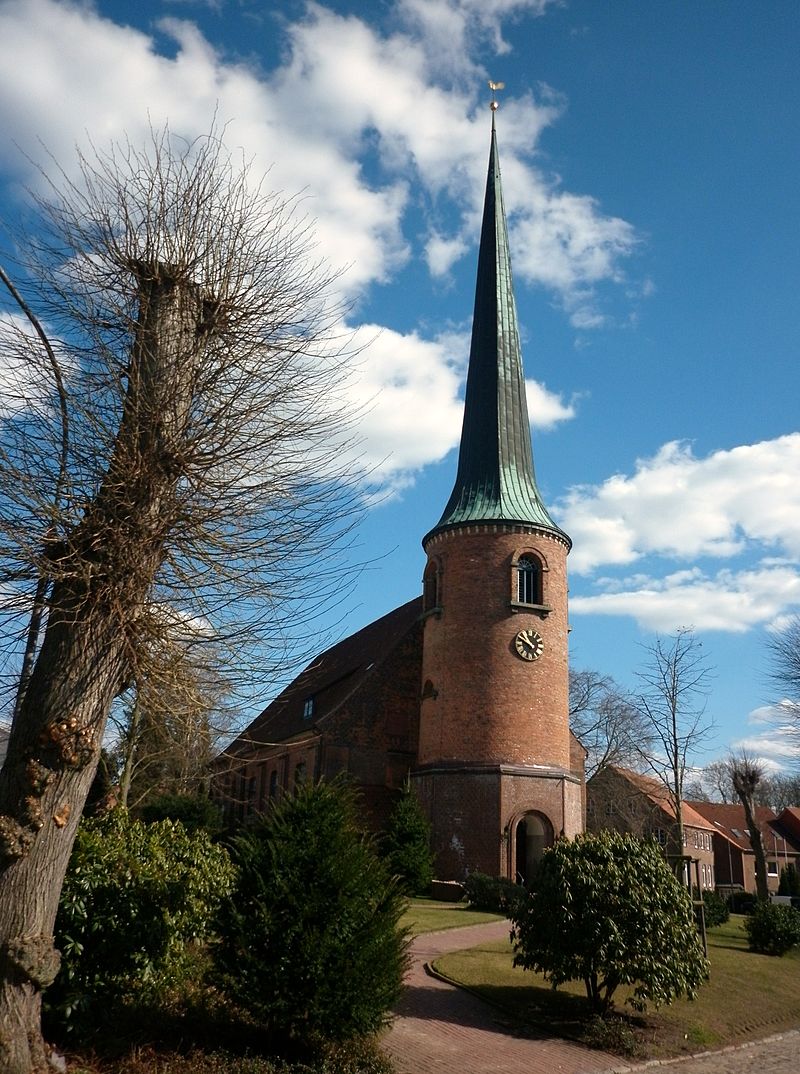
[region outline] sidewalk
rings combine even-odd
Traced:
[[[800,1032],[787,1033],[736,1048],[681,1059],[632,1065],[624,1059],[558,1039],[540,1040],[517,1037],[510,1032],[501,1012],[464,991],[426,974],[424,964],[445,953],[508,937],[509,923],[504,921],[420,935],[411,943],[412,964],[406,979],[407,988],[396,1010],[395,1019],[382,1044],[393,1059],[398,1074],[602,1074],[651,1071],[666,1074],[795,1074],[800,1068]]]

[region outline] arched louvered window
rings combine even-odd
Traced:
[[[541,564],[535,556],[525,555],[520,557],[516,564],[516,599],[518,603],[538,605],[542,605],[542,571]]]

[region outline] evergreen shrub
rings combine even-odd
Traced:
[[[302,783],[233,841],[233,854],[238,867],[237,882],[222,914],[222,941],[217,952],[221,983],[228,995],[277,1040],[309,1045],[320,1039],[338,1041],[378,1031],[400,992],[406,963],[407,936],[398,926],[406,901],[377,852],[373,840],[360,829],[353,790],[339,779],[331,783]]]
[[[778,894],[792,896],[800,896],[800,874],[794,864],[790,863],[781,869]]]
[[[737,891],[731,894],[727,900],[732,913],[744,914],[748,914],[752,913],[756,906],[758,901],[757,896],[751,892]]]
[[[430,846],[430,825],[412,788],[407,781],[393,808],[381,841],[381,851],[391,874],[397,877],[402,889],[407,895],[424,894],[429,890],[433,879],[433,857]]]
[[[127,1000],[158,1002],[196,967],[191,941],[203,942],[211,937],[219,905],[233,887],[234,869],[226,848],[215,846],[205,832],[189,832],[178,822],[164,821],[148,825],[130,818],[124,810],[116,810],[80,823],[63,887],[55,927],[55,942],[62,955],[61,972],[45,996],[50,1013],[69,1030],[84,1029],[90,1015],[94,1023],[100,1011],[111,1015],[117,1002]]]
[[[782,956],[800,942],[800,912],[789,906],[776,905],[760,901],[745,923],[750,949],[756,952],[776,956]]]

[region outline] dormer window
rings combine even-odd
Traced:
[[[315,707],[315,700],[313,696],[305,698],[303,710],[303,719],[309,719],[314,715]]]
[[[523,604],[542,605],[542,573],[541,564],[537,558],[529,555],[522,555],[516,563],[516,602]]]

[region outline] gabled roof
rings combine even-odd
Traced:
[[[571,540],[553,522],[540,495],[535,476],[509,249],[493,112],[489,163],[479,253],[471,343],[458,467],[454,488],[440,520],[423,540],[423,547],[431,536],[444,529],[474,522],[510,522],[526,524],[555,533],[569,545]]]
[[[270,704],[231,745],[225,753],[235,754],[254,747],[277,743],[302,736],[316,736],[324,723],[415,626],[422,612],[422,597],[417,597],[321,653]],[[306,715],[306,704],[312,700],[312,712]]]
[[[630,784],[636,792],[642,795],[674,820],[675,816],[675,811],[666,789],[663,784],[654,778],[617,766],[608,766],[608,770],[612,772]],[[688,803],[684,800],[682,810],[683,822],[684,826],[706,830],[713,829],[713,825],[707,820]]]
[[[786,807],[778,817],[777,822],[780,825],[781,829],[786,831],[788,835],[800,845],[800,808],[796,807]]]
[[[747,830],[744,809],[741,804],[732,804],[705,802],[692,802],[692,807],[712,824],[716,833],[723,837],[746,853],[753,853]],[[774,811],[764,806],[756,806],[756,818],[766,843],[765,849],[769,852],[774,849],[773,839],[778,840],[778,850],[782,844],[784,838],[792,851],[800,851],[800,842],[787,826],[781,824],[781,820]]]

